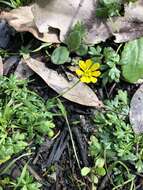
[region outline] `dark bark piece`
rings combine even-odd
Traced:
[[[87,148],[84,141],[83,142],[83,137],[80,131],[77,126],[72,129],[74,137],[76,138],[77,144],[79,148],[80,156],[80,157],[83,162],[84,166],[88,166],[89,162],[88,164],[87,152]]]
[[[4,61],[4,64],[3,69],[4,75],[7,75],[9,73],[13,66],[17,66],[20,60],[21,59],[17,56],[12,56],[10,57]]]
[[[5,22],[7,21],[1,20],[0,23],[0,48],[5,48],[3,49],[7,48],[8,45],[10,40],[11,30],[7,23]]]
[[[63,130],[61,134],[56,140],[50,153],[48,157],[46,162],[44,163],[42,167],[45,168],[51,165],[51,164],[55,164],[54,163],[59,161],[62,155],[62,154],[66,147],[69,140],[68,130],[67,132],[67,130]]]

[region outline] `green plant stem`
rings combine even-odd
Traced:
[[[57,99],[59,103],[60,107],[64,108],[60,110],[62,111],[62,113],[68,127],[69,132],[72,144],[73,149],[75,156],[79,169],[81,169],[80,163],[78,157],[76,150],[75,145],[73,138],[73,137],[70,125],[68,119],[67,114],[65,108],[60,100],[61,99]]]
[[[124,44],[120,44],[116,51],[116,53],[117,55],[119,51],[123,45]]]
[[[134,176],[133,178],[129,179],[122,184],[121,184],[117,186],[113,183],[112,179],[110,178],[109,178],[112,184],[113,185],[114,185],[114,188],[111,190],[115,190],[133,181],[134,180]],[[123,166],[126,170],[129,177],[130,173],[128,167],[121,161],[116,161],[111,167],[111,171],[115,166],[115,165],[119,164]],[[131,188],[130,190],[132,190]]]
[[[27,169],[28,161],[23,168],[22,171],[22,172],[19,178],[18,182],[15,187],[14,190],[16,190],[20,185],[22,181],[25,176],[25,174]]]
[[[73,138],[72,132],[70,126],[69,122],[67,118],[67,115],[65,118],[69,131],[70,135],[73,148],[74,153],[76,158],[77,163],[79,168],[81,169],[80,163],[78,158],[76,150],[75,145]]]
[[[131,183],[130,190],[135,190],[135,186],[134,179]]]
[[[105,106],[100,109],[99,110],[99,111],[103,111],[104,108],[104,111],[108,112],[112,112],[119,115],[126,116],[128,115],[112,110],[113,109],[109,109],[109,107],[104,105]]]
[[[122,187],[127,184],[133,181],[135,179],[133,178],[132,178],[128,180],[124,182],[124,183],[117,186],[112,189],[113,190],[120,189],[118,188]],[[130,190],[132,190],[131,188]]]
[[[7,171],[11,168],[14,163],[24,157],[26,157],[32,154],[33,153],[26,153],[19,156],[19,157],[13,160],[12,159],[12,163],[11,161],[8,166],[2,171],[0,171],[0,173],[1,175],[7,173]]]
[[[76,83],[75,81],[75,84],[74,84],[66,90],[60,94],[53,98],[51,99],[53,100],[58,98],[64,95],[75,87],[80,81],[79,79]]]

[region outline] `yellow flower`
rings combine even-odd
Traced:
[[[101,72],[97,70],[100,68],[100,64],[98,63],[92,63],[94,62],[90,59],[89,59],[85,61],[80,60],[79,63],[79,67],[81,68],[76,70],[76,74],[81,77],[80,80],[81,82],[88,83],[93,82],[91,83],[96,83],[97,81],[97,76],[98,78],[101,74]]]

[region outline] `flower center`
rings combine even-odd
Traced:
[[[92,72],[90,70],[86,70],[84,73],[86,77],[91,77],[92,76]]]

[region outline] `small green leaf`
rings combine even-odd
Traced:
[[[53,136],[52,133],[53,135],[52,130],[52,128],[56,127],[55,126],[53,122],[51,121],[44,121],[40,123],[41,124],[36,127],[36,128],[39,133],[40,131],[40,133],[45,135],[48,134],[48,136]]]
[[[51,59],[53,63],[58,65],[63,64],[68,61],[69,57],[69,52],[67,48],[65,47],[61,47],[63,46],[56,48],[53,52],[51,58]]]
[[[76,51],[77,55],[82,56],[86,55],[88,51],[88,46],[83,44],[82,43]]]
[[[72,30],[73,31],[78,31],[80,34],[82,39],[86,36],[87,30],[84,23],[80,22],[77,22],[74,26]]]
[[[49,129],[48,133],[48,137],[51,138],[54,136],[54,131],[50,129]]]
[[[94,184],[98,184],[98,180],[99,181],[97,176],[95,175],[93,175],[92,178],[92,180]]]
[[[128,82],[133,83],[137,82],[139,79],[143,79],[143,46],[143,38],[141,38],[129,42],[125,44],[125,46],[121,56],[121,58],[122,72],[123,76]]]
[[[105,176],[106,172],[104,168],[102,167],[98,167],[100,168],[96,168],[96,171],[99,176]]]
[[[97,167],[102,168],[104,166],[105,162],[106,161],[102,158],[98,158],[96,161],[96,163],[95,163]]]
[[[85,167],[81,169],[81,174],[82,176],[86,176],[90,173],[91,169],[87,167]]]
[[[75,31],[71,32],[67,38],[66,43],[70,51],[76,51],[78,48],[79,50],[79,48],[81,44],[82,39],[79,31]]]

